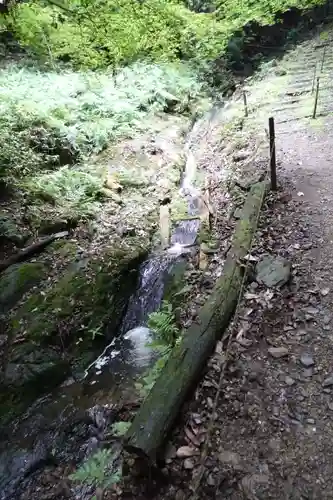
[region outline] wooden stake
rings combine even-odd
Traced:
[[[321,72],[323,71],[324,63],[326,52],[326,46],[324,46],[323,53],[321,68]]]
[[[315,119],[316,117],[317,106],[318,102],[319,88],[320,81],[320,77],[317,77],[317,82],[315,98],[314,105],[313,113],[312,118]]]
[[[274,118],[270,116],[269,121],[269,133],[270,155],[270,161],[271,183],[271,189],[274,191],[278,190],[277,189],[276,166],[276,158],[275,137],[275,133]]]
[[[161,205],[160,208],[160,230],[161,244],[164,249],[168,247],[169,246],[170,238],[170,205]]]
[[[314,73],[313,77],[312,86],[311,94],[313,94],[315,86],[316,77],[317,63],[316,63],[314,67]]]
[[[244,89],[243,94],[244,106],[245,116],[246,117],[248,117],[248,113],[247,100],[246,92]]]

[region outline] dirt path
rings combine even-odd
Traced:
[[[312,75],[311,64],[320,57],[313,51],[315,41],[299,47],[297,61],[289,71],[287,92],[295,88],[300,100],[285,104],[286,88],[278,93],[257,115],[257,123],[275,111],[277,125],[277,154],[280,161],[280,182],[283,187],[278,195],[269,199],[261,218],[259,235],[254,250],[255,256],[268,252],[285,257],[292,262],[292,280],[280,290],[266,288],[253,281],[249,285],[236,320],[230,331],[236,336],[242,329],[243,335],[232,346],[217,409],[213,403],[220,378],[221,345],[212,359],[207,373],[182,419],[183,431],[176,430],[172,440],[174,448],[167,468],[171,483],[161,497],[192,498],[208,498],[296,500],[333,498],[333,339],[332,335],[333,305],[333,120],[328,114],[332,109],[330,89],[322,90],[319,111],[328,115],[313,122],[308,119],[295,119],[309,114],[313,100],[311,93]],[[184,460],[175,458],[175,451],[179,446],[199,444],[206,432],[211,415],[215,410],[215,420],[200,488],[193,492],[200,459],[194,452]],[[333,66],[333,55],[328,49],[323,76],[327,78]]]

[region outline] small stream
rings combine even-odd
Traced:
[[[45,466],[82,461],[98,447],[99,440],[103,440],[104,431],[114,418],[113,405],[137,401],[137,391],[134,383],[154,362],[156,355],[148,345],[150,338],[150,332],[146,325],[148,315],[159,308],[163,297],[164,284],[174,265],[184,259],[195,243],[199,226],[199,220],[181,221],[172,234],[170,249],[152,256],[141,265],[138,287],[130,299],[119,333],[82,375],[77,381],[72,377],[50,394],[35,402],[23,416],[7,428],[8,435],[6,441],[0,442],[0,500],[14,500],[26,487],[34,473],[40,472]],[[185,147],[187,161],[181,184],[180,193],[187,199],[189,215],[198,214],[197,191],[194,186],[195,173],[195,161],[192,149],[190,132]],[[194,125],[194,133],[205,119],[208,123],[216,117],[216,109]],[[74,497],[82,499],[91,497],[91,492],[73,489]]]

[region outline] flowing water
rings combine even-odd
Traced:
[[[181,221],[172,234],[170,248],[151,257],[141,265],[139,283],[131,298],[118,335],[85,371],[78,380],[71,378],[50,394],[35,402],[22,417],[7,428],[8,435],[0,442],[0,500],[15,499],[26,486],[34,472],[42,470],[46,466],[73,461],[78,462],[82,461],[98,447],[98,442],[102,440],[106,429],[114,417],[113,405],[138,400],[134,382],[153,364],[157,354],[148,346],[151,333],[146,326],[148,315],[159,308],[163,297],[165,283],[175,264],[184,259],[195,243],[199,226],[199,220]],[[181,184],[180,193],[188,200],[188,210],[190,215],[198,214],[198,192],[194,186],[196,166],[190,136],[186,144],[187,161]],[[90,491],[83,492],[82,487],[76,493],[77,498],[90,498]]]

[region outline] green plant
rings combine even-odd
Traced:
[[[121,480],[122,474],[120,467],[114,465],[118,457],[110,450],[104,448],[103,450],[99,450],[77,469],[74,473],[69,476],[71,480],[80,482],[89,486],[93,486],[96,490],[97,488],[104,490],[117,483]],[[97,499],[96,495],[94,498]]]
[[[119,421],[112,424],[111,431],[112,435],[119,437],[125,435],[131,424],[131,422],[121,421]]]
[[[164,366],[167,361],[172,349],[180,340],[181,331],[176,322],[176,320],[172,305],[167,301],[163,301],[160,310],[152,313],[150,313],[147,324],[153,334],[153,340],[149,345],[154,349],[159,351],[160,357],[155,363],[144,375],[140,381],[136,383],[136,387],[144,398],[151,389]]]
[[[66,206],[70,209],[87,215],[92,214],[97,207],[99,193],[103,185],[103,178],[96,172],[65,166],[52,173],[42,174],[33,177],[23,184],[29,191],[33,195],[55,205],[59,204],[63,208]]]
[[[153,333],[153,338],[154,340],[152,344],[153,347],[159,346],[166,347],[173,347],[175,344],[180,332],[179,328],[176,323],[176,320],[172,305],[172,304],[166,301],[163,301],[160,310],[150,314],[148,320],[148,327]]]

